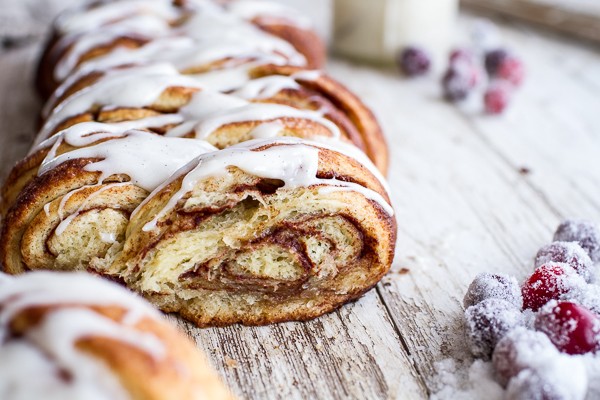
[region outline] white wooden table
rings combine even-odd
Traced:
[[[441,100],[438,79],[404,80],[394,70],[379,70],[332,60],[328,71],[352,88],[371,106],[383,124],[391,150],[390,183],[399,226],[397,256],[391,272],[365,297],[331,314],[307,323],[288,323],[256,328],[239,326],[199,330],[186,323],[178,322],[206,352],[236,396],[249,399],[370,398],[424,398],[440,389],[435,376],[434,362],[449,357],[466,358],[456,339],[461,322],[463,293],[474,275],[483,271],[500,271],[523,277],[531,268],[533,255],[550,237],[559,220],[571,216],[600,220],[600,53],[592,48],[518,24],[500,25],[508,45],[524,57],[529,72],[526,83],[508,115],[498,118],[462,111]],[[0,51],[0,176],[5,176],[12,164],[26,153],[33,138],[39,104],[31,88],[32,73],[43,30],[38,26],[30,31],[20,29],[18,37]]]

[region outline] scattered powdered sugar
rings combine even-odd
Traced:
[[[569,292],[561,296],[561,300],[571,301],[580,304],[596,314],[600,314],[600,286],[593,284],[589,284],[576,289]]]
[[[436,371],[435,383],[438,387],[431,395],[430,400],[478,400],[482,399],[491,400],[498,400],[503,399],[503,388],[494,380],[493,369],[491,363],[480,360],[460,362],[453,359],[444,359],[434,364]]]
[[[582,360],[586,369],[588,378],[588,392],[586,398],[588,400],[594,400],[600,398],[600,357],[592,353],[578,356],[572,356]]]
[[[523,303],[520,288],[515,277],[502,274],[480,273],[473,281],[470,285],[464,298],[464,306],[469,307],[479,303],[486,299],[492,298],[504,300],[512,304],[520,309]]]
[[[470,307],[466,310],[465,315],[467,333],[473,355],[485,359],[489,359],[495,346],[501,338],[513,329],[524,324],[524,320],[520,310],[510,303],[504,300],[492,298]]]
[[[522,326],[511,331],[499,341],[494,351],[492,359],[496,377],[501,385],[506,386],[512,377],[516,377],[523,369],[537,369],[548,363],[552,363],[554,359],[560,355],[560,353],[544,333],[527,329]]]
[[[542,365],[538,368],[524,369],[515,377],[510,382],[507,388],[506,395],[506,399],[517,400],[583,400],[586,395],[588,383],[588,379],[584,363],[580,359],[560,354],[548,362]]]
[[[592,281],[594,277],[594,264],[586,251],[576,242],[563,242],[557,241],[541,248],[536,255],[535,264],[536,268],[548,263],[553,262],[565,263],[572,267],[572,268],[588,282]]]
[[[534,329],[536,314],[533,310],[530,309],[526,309],[522,311],[524,322],[523,326],[529,329]]]

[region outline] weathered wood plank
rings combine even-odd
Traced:
[[[236,327],[199,330],[184,322],[178,322],[210,356],[213,363],[240,398],[257,399],[274,398],[285,399],[305,399],[316,398],[331,399],[364,398],[380,399],[393,398],[425,398],[427,393],[424,383],[412,365],[412,361],[406,354],[387,314],[375,291],[371,291],[362,299],[334,313],[306,323],[288,323],[262,327]]]
[[[557,31],[600,42],[600,8],[597,2],[588,0],[461,0],[462,4],[474,10],[491,12],[530,22]]]
[[[24,156],[31,146],[36,131],[40,103],[31,85],[35,59],[38,47],[32,44],[0,54],[0,181],[4,178],[14,163]]]

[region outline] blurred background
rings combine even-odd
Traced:
[[[275,0],[294,7],[311,19],[322,36],[330,42],[338,42],[340,52],[352,52],[344,41],[348,41],[349,31],[370,36],[374,41],[370,43],[374,52],[380,51],[380,46],[387,46],[389,50],[402,44],[402,40],[425,35],[438,35],[434,40],[445,36],[448,41],[448,25],[456,14],[456,10],[459,5],[465,9],[527,21],[553,30],[600,42],[600,1],[594,0],[335,0]],[[84,2],[84,0],[0,0],[0,36],[6,40],[21,40],[27,37],[43,34],[49,22],[59,11]]]

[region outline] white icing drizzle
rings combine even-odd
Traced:
[[[167,350],[159,338],[150,333],[139,331],[132,327],[142,318],[161,319],[159,313],[135,295],[118,286],[84,273],[69,273],[33,272],[14,278],[5,278],[0,286],[0,374],[0,398],[15,399],[35,398],[54,399],[128,399],[129,395],[106,365],[92,356],[78,350],[74,345],[81,339],[92,336],[109,338],[127,343],[156,359],[164,358]],[[8,337],[10,321],[22,311],[33,307],[58,305],[57,309],[48,311],[40,322],[30,327],[18,338]],[[127,311],[125,317],[118,323],[91,310],[79,306],[118,306]],[[61,370],[69,375],[68,381],[61,379],[59,374]],[[137,317],[132,320],[129,313]]]
[[[111,73],[116,67],[120,67],[128,65],[142,66],[150,63],[150,60],[161,61],[170,60],[169,54],[173,52],[179,55],[184,50],[192,49],[194,43],[192,39],[184,37],[175,37],[168,39],[158,39],[150,42],[138,48],[131,49],[118,47],[113,51],[103,56],[99,56],[84,62],[65,79],[55,91],[45,106],[43,111],[43,115],[47,116],[56,102],[58,98],[62,97],[66,90],[83,77],[93,72],[100,71],[104,73]]]
[[[62,38],[56,46],[64,48],[71,46],[66,53],[59,61],[56,66],[55,72],[55,76],[58,80],[62,81],[73,71],[84,54],[91,50],[100,46],[108,44],[123,36],[152,38],[161,35],[166,35],[170,30],[169,24],[161,18],[150,15],[140,15],[125,20],[118,24],[107,26],[100,30],[94,30],[86,33],[74,35],[69,35]]]
[[[207,90],[203,90],[194,94],[190,102],[179,110],[185,122],[167,132],[166,136],[182,136],[191,131],[195,132],[195,138],[205,139],[221,127],[229,124],[247,121],[270,121],[282,118],[298,118],[310,120],[318,123],[328,129],[335,138],[340,138],[340,131],[337,125],[323,117],[321,112],[302,110],[280,104],[264,103],[253,103],[237,97]]]
[[[284,128],[282,121],[276,120],[276,121],[263,123],[253,129],[250,133],[253,139],[261,139],[277,137]]]
[[[328,193],[335,191],[354,191],[379,204],[388,215],[393,215],[393,208],[379,193],[352,182],[346,182],[335,179],[323,179],[317,178],[319,155],[319,148],[300,139],[284,137],[276,140],[254,140],[246,142],[215,152],[203,154],[178,171],[168,180],[156,189],[134,212],[138,210],[163,188],[181,176],[184,176],[180,188],[169,200],[162,210],[156,214],[154,218],[143,226],[143,231],[150,231],[156,228],[158,221],[170,212],[184,195],[194,189],[198,182],[207,178],[227,174],[228,167],[235,166],[250,174],[265,178],[282,180],[285,188],[291,189],[301,187],[321,186],[319,192]],[[256,148],[274,143],[277,144],[261,151]]]
[[[323,74],[323,71],[319,70],[303,70],[296,72],[290,76],[296,80],[311,81],[315,81],[320,78]]]
[[[191,4],[195,11],[181,24],[169,29],[169,21],[174,17],[174,9],[161,2],[157,2],[149,11],[139,1],[123,1],[101,6],[94,9],[65,16],[58,24],[59,30],[70,32],[64,39],[66,43],[82,41],[76,44],[59,62],[54,72],[56,79],[62,80],[72,73],[78,61],[84,53],[99,45],[109,43],[120,36],[141,35],[159,42],[158,46],[153,41],[137,49],[129,49],[117,48],[84,64],[79,68],[88,72],[92,70],[101,70],[119,65],[157,61],[170,62],[180,70],[228,58],[252,58],[262,62],[281,63],[301,66],[306,65],[306,58],[287,41],[263,31],[246,20],[241,14],[247,14],[238,6],[232,5],[233,9],[241,11],[237,14],[217,5],[211,1],[196,1]],[[76,15],[89,22],[89,28],[74,22]],[[181,38],[187,38],[188,42],[182,42]]]
[[[263,54],[282,54],[287,58],[289,63],[296,65],[306,65],[306,59],[288,42],[263,31],[252,24],[244,21],[240,18],[217,7],[204,7],[201,11],[193,14],[186,23],[176,29],[178,33],[195,39],[202,43],[213,43],[218,44],[212,51],[210,57],[206,55],[197,57],[191,62],[196,63],[200,61],[206,62],[230,56],[241,57],[246,57],[250,56],[259,57]]]
[[[173,6],[173,2],[169,0],[121,0],[119,1],[107,2],[91,9],[85,6],[69,10],[60,15],[55,22],[55,27],[63,34],[72,34],[92,31],[110,23],[118,23],[129,17],[146,14],[160,16],[171,21],[181,16],[181,12],[177,7]]]
[[[278,75],[272,75],[251,80],[242,85],[230,93],[233,95],[245,99],[262,99],[272,97],[284,89],[299,89],[300,85],[292,78],[288,76]]]
[[[30,154],[41,149],[54,145],[52,151],[54,155],[59,145],[64,142],[76,147],[83,147],[102,139],[113,137],[122,136],[126,131],[143,129],[158,128],[183,122],[183,117],[178,114],[163,114],[159,115],[135,120],[113,123],[87,122],[78,123],[47,138],[38,135],[30,152]]]
[[[270,121],[282,118],[297,118],[310,120],[320,124],[330,131],[333,137],[339,138],[341,133],[338,126],[323,116],[323,112],[297,109],[289,106],[272,103],[253,103],[244,99],[261,99],[270,97],[286,88],[298,89],[300,87],[296,81],[296,74],[291,76],[271,76],[250,80],[245,70],[246,80],[231,96],[216,91],[204,89],[194,94],[190,102],[179,110],[178,114],[169,114],[121,124],[127,128],[141,128],[150,127],[149,123],[163,125],[185,121],[167,132],[167,136],[181,137],[190,132],[195,132],[195,137],[205,139],[222,126],[233,123],[249,121]],[[182,76],[166,64],[157,64],[111,72],[94,84],[70,96],[54,110],[39,135],[35,147],[52,132],[54,126],[67,118],[84,112],[92,106],[101,104],[126,107],[150,105],[167,87],[182,84],[196,88],[207,86],[208,79],[198,81],[194,76]],[[149,85],[143,90],[133,90],[137,85]],[[105,135],[115,133],[116,129],[106,129]],[[67,129],[65,135],[72,132]],[[81,129],[76,126],[74,130]]]
[[[113,175],[120,174],[125,174],[129,176],[132,183],[148,191],[152,191],[175,171],[198,155],[210,151],[215,151],[215,147],[204,141],[175,138],[167,138],[144,131],[131,130],[124,133],[122,137],[102,142],[88,147],[78,148],[54,157],[45,159],[38,171],[39,176],[68,160],[87,158],[101,159],[85,166],[83,170],[101,172],[99,182]]]
[[[179,74],[175,68],[168,64],[156,64],[124,70],[114,70],[108,73],[94,84],[79,91],[71,96],[54,108],[41,130],[41,136],[47,136],[56,126],[67,118],[81,114],[96,106],[117,105],[123,107],[143,107],[148,106],[155,102],[163,91],[169,87],[180,86],[201,89],[200,85],[191,77]]]

